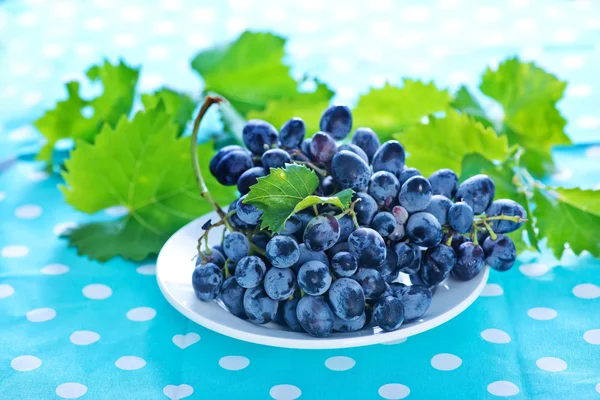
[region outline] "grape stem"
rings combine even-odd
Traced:
[[[488,224],[488,222],[484,220],[483,223],[485,227],[489,233],[492,240],[496,240],[497,238],[497,234],[493,231],[492,227]]]
[[[230,275],[228,266],[230,259],[227,259],[224,264],[224,271],[225,279],[229,278]]]
[[[190,144],[191,148],[191,159],[195,177],[200,193],[201,197],[209,202],[222,219],[224,219],[226,215],[222,208],[218,205],[210,193],[203,178],[199,163],[197,147],[197,141],[200,124],[204,116],[211,105],[227,102],[224,98],[214,95],[207,95],[194,121]]]
[[[233,227],[229,224],[228,219],[237,212],[234,210],[224,215],[222,219],[214,224],[210,225],[203,233],[198,240],[198,246],[197,248],[201,258],[205,260],[201,252],[202,242],[204,239],[207,255],[211,255],[211,251],[208,245],[208,232],[215,227],[225,225],[228,230],[234,231]]]
[[[353,201],[352,202],[348,208],[344,212],[334,217],[338,220],[344,216],[349,214],[352,218],[355,229],[359,229],[361,227],[360,226],[357,221],[357,217],[355,212],[354,209],[357,202],[361,200],[362,199],[358,198]]]

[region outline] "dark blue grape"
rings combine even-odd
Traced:
[[[353,135],[352,139],[352,143],[358,146],[365,152],[368,157],[368,160],[370,163],[374,155],[380,147],[380,141],[378,137],[374,131],[369,128],[357,128]]]
[[[374,307],[373,312],[373,317],[380,328],[386,331],[393,331],[399,329],[404,321],[404,308],[402,302],[394,296],[387,296],[381,298]]]
[[[297,319],[304,330],[312,336],[319,337],[324,337],[329,336],[333,328],[334,319],[334,315],[329,306],[322,296],[303,296],[298,302],[296,310]]]
[[[399,177],[402,170],[405,164],[405,152],[403,147],[397,140],[391,140],[382,144],[373,157],[372,162],[373,172],[382,171],[388,171]]]
[[[291,163],[291,158],[289,154],[285,151],[281,149],[271,149],[264,152],[261,158],[262,165],[268,172],[272,168],[284,168],[286,163]]]
[[[493,217],[502,215],[509,216],[518,216],[524,220],[526,217],[526,211],[521,205],[514,201],[509,199],[500,199],[493,201],[486,211],[487,217]],[[495,233],[508,233],[516,230],[523,226],[524,222],[515,222],[507,220],[491,220],[488,222]]]
[[[235,270],[235,277],[237,282],[241,287],[248,288],[259,286],[266,272],[266,266],[260,258],[256,256],[248,256],[241,259],[237,264]]]
[[[495,184],[489,176],[482,174],[478,174],[466,180],[459,186],[454,198],[458,201],[464,201],[471,207],[476,215],[483,213],[488,207],[494,198],[495,192]]]
[[[469,232],[472,228],[474,216],[473,209],[465,202],[460,201],[452,205],[448,211],[448,222],[451,228],[457,233],[463,234]]]
[[[454,234],[452,238],[451,245],[455,251],[456,252],[461,244],[472,241],[471,240],[471,239],[465,236],[457,234]]]
[[[288,268],[283,269],[279,268],[272,268],[266,272],[264,279],[264,288],[269,297],[275,300],[279,300],[279,301],[287,299],[292,295],[296,287],[295,280],[295,276],[292,270]]]
[[[333,157],[331,168],[334,180],[341,189],[352,189],[356,191],[363,191],[367,189],[371,172],[367,163],[359,156],[347,150],[342,150]]]
[[[301,221],[301,227],[294,235],[294,236],[300,244],[303,240],[303,235],[306,228],[308,224],[315,216],[311,207],[293,215]]]
[[[327,255],[331,260],[337,253],[342,252],[350,252],[350,247],[348,242],[339,242],[330,249],[327,251]]]
[[[335,274],[340,277],[349,277],[353,275],[358,268],[358,264],[356,258],[350,253],[345,251],[341,251],[333,256],[331,260],[331,266]]]
[[[370,225],[373,218],[378,210],[377,204],[373,198],[367,193],[358,192],[353,195],[352,200],[361,199],[355,205],[354,210],[356,214],[358,223],[362,225]]]
[[[370,268],[359,268],[355,274],[350,278],[359,283],[363,290],[364,295],[366,300],[377,300],[386,289],[386,283],[381,275],[377,270]]]
[[[420,212],[410,216],[406,226],[406,232],[411,241],[416,244],[423,247],[431,247],[440,243],[443,234],[441,225],[433,215],[426,212]]]
[[[247,230],[252,229],[255,227],[242,221],[237,215],[237,204],[239,200],[240,199],[237,199],[232,202],[228,208],[228,212],[236,211],[236,213],[235,213],[229,217],[229,221],[230,223],[235,229],[240,230]]]
[[[352,127],[352,117],[350,109],[346,106],[342,105],[332,105],[325,110],[320,119],[320,130],[328,133],[336,140],[341,140],[347,137]]]
[[[288,299],[283,305],[283,314],[284,320],[288,327],[294,331],[299,332],[305,332],[298,320],[297,315],[297,305],[300,300],[300,296],[298,292],[293,299]]]
[[[289,268],[297,262],[300,256],[299,246],[295,240],[288,236],[278,235],[280,236],[274,236],[268,243],[266,247],[266,257],[273,266],[279,268]]]
[[[420,176],[422,175],[418,169],[410,167],[405,166],[400,173],[399,177],[398,178],[400,187],[402,187],[407,180],[415,176]]]
[[[220,295],[219,296],[224,305],[227,307],[228,311],[239,318],[244,319],[248,318],[244,309],[243,304],[243,300],[245,289],[238,284],[235,277],[231,276],[223,282]]]
[[[386,258],[382,264],[376,268],[380,273],[386,283],[390,283],[397,279],[399,275],[400,271],[397,265],[398,263],[398,259],[393,247],[389,246],[386,250]]]
[[[211,263],[216,264],[218,268],[222,269],[224,265],[226,260],[223,254],[219,251],[214,248],[212,248],[210,254],[203,250],[200,257],[199,255],[196,261],[196,266],[203,264]]]
[[[247,195],[243,195],[239,200],[236,205],[236,215],[245,223],[251,225],[256,225],[260,222],[260,218],[263,214],[263,210],[260,209],[253,205],[249,203],[244,203]]]
[[[452,247],[443,244],[439,244],[428,249],[422,259],[422,264],[420,272],[420,276],[424,284],[430,287],[438,284],[445,280],[456,263],[456,255]]]
[[[313,218],[308,224],[304,232],[303,241],[307,248],[312,251],[324,251],[332,247],[337,241],[340,235],[340,227],[339,223],[335,217],[330,215],[320,215]]]
[[[460,280],[467,281],[472,279],[480,273],[484,266],[484,252],[482,247],[471,242],[467,242],[460,245],[456,255],[456,263],[452,271],[453,276]]]
[[[192,275],[192,285],[197,298],[202,301],[206,302],[214,300],[219,293],[223,280],[223,276],[221,271],[214,263],[207,263],[196,267]]]
[[[332,175],[328,175],[320,180],[320,183],[318,189],[319,194],[323,196],[328,196],[332,195],[335,191],[335,186]]]
[[[309,261],[319,261],[323,263],[328,267],[330,266],[329,259],[326,254],[322,251],[312,251],[308,249],[304,243],[299,245],[299,253],[300,253],[298,261],[292,267],[297,274],[301,266],[305,263]]]
[[[302,222],[299,217],[297,217],[295,213],[285,222],[284,229],[279,233],[282,235],[292,235],[297,232],[302,228]]]
[[[356,320],[364,313],[365,305],[365,297],[362,288],[355,280],[345,277],[334,280],[328,292],[328,301],[331,308],[336,316],[345,320]]]
[[[498,271],[507,271],[514,265],[516,258],[516,248],[514,243],[511,238],[502,234],[498,234],[496,240],[491,239],[491,237],[486,238],[483,244],[483,248],[485,256],[485,262],[492,268]]]
[[[244,295],[243,303],[244,309],[250,321],[257,324],[265,324],[273,321],[276,317],[279,303],[269,297],[262,286],[258,286],[250,289],[247,289]]]
[[[337,220],[340,226],[340,235],[336,243],[346,242],[349,236],[355,229],[354,224],[352,217],[348,213]]]
[[[311,152],[310,147],[312,140],[309,138],[307,138],[303,140],[301,144],[301,150],[304,155],[310,160],[313,160],[313,156]],[[302,161],[303,161],[303,159],[299,159]]]
[[[326,165],[330,163],[334,156],[337,152],[337,147],[335,142],[333,138],[328,134],[324,132],[318,132],[311,138],[310,150],[314,160],[319,163]]]
[[[390,208],[396,203],[400,187],[398,180],[394,174],[386,171],[378,171],[373,174],[370,179],[368,190],[369,195],[373,198],[378,205],[383,207]]]
[[[262,155],[267,150],[271,148],[272,146],[277,144],[278,134],[276,129],[272,125],[265,121],[256,119],[252,119],[247,122],[243,129],[242,136],[245,146],[253,153],[257,155]]]
[[[337,332],[352,332],[357,331],[361,329],[365,326],[366,320],[366,313],[363,313],[358,319],[351,321],[344,320],[334,315],[334,319],[333,330]]]
[[[349,143],[346,143],[339,145],[337,149],[338,152],[344,150],[346,150],[354,153],[359,156],[367,163],[369,163],[369,159],[367,155],[359,146]]]
[[[370,227],[376,231],[384,238],[388,237],[390,234],[396,230],[397,224],[396,220],[393,214],[389,212],[380,212],[375,215],[372,221]]]
[[[332,278],[327,265],[319,261],[308,261],[300,267],[297,278],[298,285],[307,294],[315,296],[324,294],[329,288],[332,282]]]
[[[254,185],[258,182],[258,178],[266,176],[265,169],[262,167],[252,167],[244,172],[237,181],[237,186],[238,190],[242,195],[246,194],[250,191],[250,187]]]
[[[237,232],[233,232],[224,237],[223,244],[223,248],[226,256],[235,263],[236,263],[249,254],[250,244],[246,236],[241,233]]]
[[[440,195],[433,195],[430,202],[425,211],[431,214],[438,220],[441,225],[446,225],[448,222],[448,211],[453,205],[452,201],[448,198],[444,196]]]
[[[369,228],[360,228],[356,230],[349,236],[348,241],[350,247],[350,251],[356,258],[360,266],[371,267],[377,267],[385,260],[386,254],[386,248],[385,243],[381,235],[374,230]]]
[[[431,291],[427,286],[419,285],[405,286],[402,291],[396,291],[396,296],[402,303],[404,307],[405,319],[407,322],[415,320],[423,316],[430,306],[432,299],[432,295]]]
[[[264,232],[258,232],[251,236],[250,241],[259,248],[263,250],[265,250],[267,244],[271,238],[271,237],[268,233]]]
[[[211,160],[209,167],[210,171],[220,184],[227,186],[235,185],[242,174],[253,166],[251,155],[248,151],[239,146],[234,145],[230,146],[227,146],[218,151]]]
[[[399,204],[403,207],[411,214],[416,212],[425,210],[429,204],[432,196],[432,192],[430,184],[428,180],[421,176],[415,176],[408,179],[402,186],[399,193]]]
[[[452,199],[455,195],[458,188],[458,178],[456,174],[453,170],[449,169],[441,169],[436,171],[428,178],[431,185],[432,189],[434,195],[440,195],[444,196],[449,199]]]
[[[306,131],[305,122],[300,118],[296,117],[287,121],[281,128],[279,132],[279,142],[281,147],[289,149],[295,149],[299,148],[301,143],[304,138]]]
[[[394,246],[394,250],[397,256],[397,265],[400,272],[410,275],[417,273],[419,271],[421,264],[421,250],[419,246],[415,244],[411,243],[402,242],[398,243]]]

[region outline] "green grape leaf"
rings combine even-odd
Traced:
[[[402,143],[409,154],[408,159],[411,166],[417,168],[424,176],[428,176],[433,172],[442,168],[451,168],[460,176],[464,156],[471,154],[479,154],[490,160],[503,160],[508,154],[507,137],[498,137],[492,128],[485,128],[482,124],[475,121],[467,115],[458,113],[451,109],[447,109],[445,117],[441,118],[430,116],[428,124],[420,124],[410,128],[394,136]]]
[[[53,109],[48,111],[33,123],[46,139],[46,143],[38,154],[37,159],[50,162],[55,143],[61,139],[68,138],[92,142],[104,124],[114,127],[122,115],[128,115],[132,108],[136,86],[139,74],[139,69],[131,68],[121,61],[117,64],[112,64],[107,60],[101,65],[92,66],[86,73],[91,82],[101,82],[103,89],[99,96],[88,100],[81,97],[79,93],[79,82],[69,82],[66,86],[68,96],[66,100],[59,101]],[[82,110],[87,107],[93,113],[88,117],[84,116]]]
[[[536,218],[536,225],[539,230],[540,238],[547,237],[548,247],[552,249],[556,257],[560,259],[567,243],[575,254],[579,255],[582,251],[587,250],[595,257],[600,257],[600,190],[586,190],[575,188],[570,189],[564,188],[549,188],[535,188],[533,197],[536,207],[533,212]]]
[[[307,197],[303,200],[298,203],[286,220],[292,215],[315,205],[329,204],[339,208],[342,210],[346,210],[351,202],[354,191],[351,189],[346,189],[338,193],[333,196],[328,197],[324,197],[313,195]]]
[[[461,86],[457,92],[451,104],[455,108],[470,115],[477,121],[481,123],[487,128],[489,127],[494,128],[493,123],[489,120],[487,115],[485,111],[477,100],[469,91],[465,86]]]
[[[386,84],[383,88],[371,90],[359,98],[357,105],[353,111],[353,126],[358,127],[369,127],[374,130],[383,141],[391,139],[392,135],[416,124],[425,116],[438,112],[444,111],[448,106],[451,99],[449,93],[436,87],[433,83],[426,83],[404,78],[402,87]]]
[[[118,255],[126,259],[141,260],[151,255],[156,255],[167,239],[179,228],[201,215],[211,211],[209,203],[200,197],[193,173],[190,154],[190,138],[177,138],[178,127],[160,100],[155,108],[138,112],[130,122],[124,115],[114,129],[106,124],[93,144],[80,141],[65,164],[66,170],[63,174],[65,185],[60,187],[67,202],[78,210],[88,213],[94,213],[115,206],[125,207],[129,213],[117,221],[96,222],[78,227],[67,233],[71,245],[76,246],[79,253],[104,261]],[[227,204],[235,198],[235,187],[224,187],[206,173],[204,178],[215,200],[221,204]],[[214,153],[212,143],[206,143],[198,147],[201,169],[207,172],[210,159]]]
[[[182,135],[188,122],[192,119],[193,113],[196,107],[196,103],[191,97],[186,94],[177,92],[168,88],[163,88],[151,94],[142,94],[141,99],[144,106],[147,109],[155,108],[162,99],[168,113],[171,114],[174,122],[178,127],[178,136]]]

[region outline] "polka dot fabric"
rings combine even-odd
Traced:
[[[124,210],[114,207],[91,217],[72,210],[55,187],[60,180],[35,163],[17,160],[0,173],[0,368],[2,395],[11,398],[105,399],[109,398],[178,399],[214,398],[275,399],[415,399],[573,398],[590,399],[600,397],[600,273],[600,262],[587,255],[576,257],[568,250],[560,262],[549,253],[523,255],[512,271],[502,274],[493,271],[481,297],[461,315],[434,330],[386,345],[331,351],[288,350],[250,344],[222,336],[190,322],[164,301],[156,284],[153,260],[136,264],[117,259],[101,264],[79,256],[58,235],[82,221],[118,218]],[[0,3],[0,160],[24,154],[38,141],[35,130],[26,124],[64,95],[61,81],[81,78],[81,71],[104,56],[144,65],[139,89],[150,90],[164,84],[192,92],[200,90],[201,82],[189,69],[189,60],[197,50],[231,39],[245,29],[270,29],[290,37],[288,49],[294,74],[316,73],[338,90],[338,101],[355,101],[357,93],[403,76],[432,78],[441,85],[475,84],[482,69],[514,54],[537,61],[570,82],[566,99],[559,104],[569,121],[568,132],[576,142],[599,141],[600,125],[595,107],[600,101],[600,82],[594,72],[600,61],[600,4],[590,1],[513,0],[506,2],[463,0],[429,0],[413,4],[388,0],[283,2],[244,0],[216,2],[183,0],[137,1],[94,0],[85,3],[66,0],[27,0]],[[600,188],[600,147],[596,145],[557,150],[555,154],[559,170],[547,183]]]

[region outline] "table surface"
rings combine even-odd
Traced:
[[[0,174],[0,399],[84,398],[89,399],[295,399],[402,399],[480,399],[507,396],[517,399],[600,399],[600,261],[586,254],[576,258],[568,249],[559,261],[548,252],[523,254],[514,269],[504,274],[493,272],[481,298],[462,314],[438,328],[395,344],[331,351],[288,350],[249,344],[208,331],[181,316],[163,299],[155,281],[153,261],[137,264],[115,259],[103,264],[78,256],[57,234],[79,222],[116,216],[113,209],[90,217],[68,206],[56,188],[61,179],[44,173],[42,164],[18,160]],[[569,121],[568,133],[579,145],[554,151],[559,170],[547,182],[567,186],[599,187],[600,181],[600,146],[586,143],[600,142],[600,78],[600,3],[556,0],[524,1],[427,0],[414,7],[391,1],[312,1],[292,2],[247,0],[211,1],[118,1],[0,0],[0,160],[25,152],[40,139],[29,123],[64,95],[63,80],[81,77],[81,71],[104,56],[144,65],[140,86],[144,92],[165,84],[197,94],[203,85],[188,66],[195,51],[234,38],[244,28],[269,29],[291,37],[287,45],[294,74],[315,73],[339,91],[337,100],[351,103],[370,86],[408,76],[434,79],[438,84],[454,88],[461,83],[475,85],[482,69],[514,54],[533,60],[570,82],[566,97],[559,105]]]

